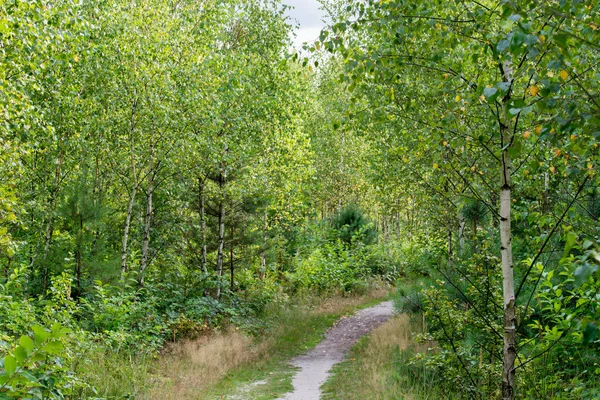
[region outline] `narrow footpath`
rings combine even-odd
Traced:
[[[390,300],[373,307],[361,310],[352,316],[340,319],[328,332],[325,339],[313,349],[306,354],[297,357],[291,360],[291,364],[299,368],[299,370],[293,379],[294,390],[278,400],[319,400],[321,394],[320,387],[328,378],[330,369],[336,364],[343,360],[348,350],[362,337],[391,318],[393,314],[393,305]]]

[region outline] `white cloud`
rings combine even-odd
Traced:
[[[296,37],[291,37],[292,40],[296,49],[300,50],[304,42],[311,43],[318,39],[321,29],[325,26],[322,21],[323,11],[319,9],[320,5],[317,0],[283,0],[284,4],[294,7],[294,8],[287,11],[287,15],[291,17],[293,26],[299,25],[299,29],[296,29]]]
[[[322,28],[320,27],[309,27],[307,28],[301,28],[296,32],[296,36],[293,40],[295,48],[300,49],[302,48],[302,44],[306,42],[311,43],[318,39],[320,33]]]

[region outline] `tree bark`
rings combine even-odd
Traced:
[[[261,279],[265,276],[266,272],[266,268],[267,262],[266,264],[267,250],[267,232],[268,226],[267,213],[266,208],[263,217],[262,247],[261,254],[261,266],[259,275]]]
[[[46,223],[43,255],[42,278],[43,280],[42,287],[44,294],[46,291],[48,286],[49,268],[47,259],[49,252],[53,234],[54,210],[56,198],[57,198],[61,182],[63,161],[64,161],[64,153],[61,145],[54,181],[54,186],[51,192],[48,207],[48,218]],[[35,259],[33,259],[32,263],[35,263]]]
[[[223,256],[224,246],[225,224],[225,204],[224,188],[227,175],[226,168],[222,166],[219,178],[219,186],[221,194],[221,197],[219,205],[218,218],[218,238],[217,261],[217,275],[218,279],[217,288],[217,298],[220,298],[221,294],[221,279],[223,275]]]
[[[129,234],[135,199],[137,192],[137,185],[134,185],[131,192],[127,211],[122,243],[121,258],[121,280],[124,280],[124,276],[127,270],[127,254]]]
[[[199,186],[199,208],[201,231],[201,245],[202,249],[201,260],[201,267],[202,273],[206,275],[208,273],[207,268],[207,254],[206,231],[205,204],[204,189],[204,179],[200,177],[198,178]]]
[[[514,365],[517,354],[515,296],[511,230],[512,184],[511,175],[512,171],[511,158],[508,148],[512,140],[514,126],[507,114],[506,108],[510,99],[510,92],[503,99],[500,121],[500,130],[502,142],[501,167],[500,210],[500,229],[501,255],[503,279],[504,311],[504,340],[502,386],[502,395],[504,400],[513,400],[515,396],[515,370]],[[505,82],[512,82],[512,65],[507,61],[503,66],[502,71]]]
[[[230,285],[230,290],[233,291],[234,289],[234,267],[235,269],[234,260],[234,243],[233,239],[234,235],[234,229],[233,225],[231,225],[230,234]]]
[[[154,183],[155,175],[153,171],[154,167],[154,144],[151,145],[151,153],[149,163],[149,176],[148,181],[147,204],[144,225],[144,234],[142,246],[142,250],[138,283],[138,287],[142,287],[144,283],[144,277],[146,269],[148,265],[150,236],[153,211],[153,201]]]
[[[477,228],[478,230],[477,218],[473,218],[473,254],[477,254],[478,250],[477,245]]]
[[[77,239],[76,252],[76,286],[77,289],[74,297],[79,298],[82,294],[82,272],[83,246],[84,224],[84,220],[83,216],[81,212],[77,213],[79,225],[79,231]]]
[[[138,187],[135,157],[135,142],[134,137],[135,121],[135,117],[137,109],[137,98],[135,98],[132,105],[130,124],[130,157],[132,177],[133,183],[129,201],[123,235],[121,255],[121,280],[124,281],[125,274],[127,270],[127,258],[129,234],[134,205]]]
[[[465,252],[464,251],[465,245],[465,230],[466,222],[464,216],[460,212],[458,218],[459,226],[459,230],[458,234],[459,238],[459,248],[461,253]]]

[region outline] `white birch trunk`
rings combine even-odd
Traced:
[[[218,239],[217,262],[217,275],[218,279],[217,290],[217,298],[220,298],[221,294],[221,279],[223,275],[223,271],[224,255],[223,257],[224,247],[225,223],[224,221],[225,217],[225,204],[224,187],[227,175],[225,167],[223,166],[219,180],[219,184],[221,192],[221,197],[219,206],[218,219]]]
[[[500,129],[502,137],[501,172],[500,209],[500,230],[504,307],[504,343],[503,358],[502,391],[503,400],[513,400],[515,396],[515,362],[517,354],[516,323],[514,276],[512,251],[511,222],[512,192],[512,182],[511,175],[512,171],[511,158],[507,144],[511,143],[514,125],[507,115],[506,107],[510,97],[510,92],[503,100],[502,115],[500,119]],[[506,82],[512,82],[512,65],[507,61],[503,66],[504,78]]]
[[[153,209],[154,174],[152,171],[154,167],[154,145],[152,145],[149,163],[149,171],[150,171],[148,183],[147,205],[144,226],[144,236],[142,245],[142,249],[138,285],[143,287],[145,271],[148,265],[150,235],[152,219]]]
[[[134,98],[132,105],[130,121],[130,157],[132,177],[133,183],[127,211],[122,243],[121,258],[121,281],[124,281],[125,274],[127,270],[127,262],[128,242],[133,209],[138,188],[135,157],[135,142],[134,138],[135,122],[135,117],[137,109],[137,98]]]

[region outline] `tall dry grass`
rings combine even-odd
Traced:
[[[364,399],[377,400],[405,399],[410,400],[414,398],[398,365],[398,354],[405,354],[406,362],[414,352],[425,351],[424,346],[417,343],[412,339],[413,333],[421,327],[407,315],[403,314],[393,318],[373,331],[370,335],[359,342],[352,350],[348,359],[334,368],[334,375],[324,386],[324,399],[360,400]]]
[[[155,381],[152,389],[146,398],[151,399],[199,399],[202,393],[222,379],[229,371],[257,360],[264,356],[269,346],[269,340],[257,342],[235,329],[231,329],[227,331],[216,333],[193,340],[184,340],[168,346],[163,356],[156,365]]]
[[[268,311],[268,332],[257,338],[251,338],[235,329],[209,335],[193,340],[185,340],[169,345],[154,366],[149,390],[143,398],[150,399],[200,399],[228,374],[242,367],[265,365],[268,361],[277,358],[287,358],[303,351],[320,340],[319,332],[332,324],[340,316],[360,307],[377,303],[390,294],[387,287],[373,290],[362,296],[338,296],[327,298],[306,297],[293,304],[284,305]]]

